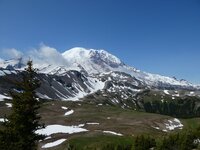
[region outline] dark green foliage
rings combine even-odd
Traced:
[[[159,143],[156,149],[157,150],[170,150],[168,149],[173,150],[191,150],[195,148],[197,148],[198,145],[194,143],[195,139],[199,138],[198,133],[197,131],[188,131],[184,132],[175,134],[172,134],[167,137],[164,138],[161,142],[162,143]]]
[[[180,118],[184,118],[199,117],[200,115],[200,108],[195,104],[200,102],[199,98],[193,97],[186,97],[186,98],[174,100],[168,101],[164,101],[164,102],[156,100],[154,101],[144,101],[144,110],[147,112],[153,113],[157,113],[165,115],[167,115]]]
[[[105,146],[101,149],[104,150],[131,150],[132,146],[132,144],[124,145],[120,143],[110,143],[112,144],[103,145]]]
[[[32,68],[32,61],[28,61],[26,70],[23,74],[23,79],[19,82],[15,82],[15,83],[17,87],[18,91],[11,91],[11,95],[13,99],[12,102],[13,106],[12,107],[12,113],[7,117],[8,121],[6,121],[3,125],[3,130],[0,131],[0,149],[3,150],[36,150],[38,141],[43,139],[44,137],[43,135],[39,135],[35,133],[36,130],[44,127],[45,126],[39,123],[40,117],[38,113],[38,110],[40,107],[39,101],[36,99],[36,95],[35,91],[40,85],[40,84],[39,80],[35,77],[36,73],[36,70]]]
[[[100,135],[98,136],[91,137],[85,136],[87,137],[81,137],[74,139],[70,140],[68,148],[70,150],[132,150],[133,146],[133,137],[126,137],[110,136],[106,136]]]
[[[137,136],[134,143],[134,150],[147,150],[156,146],[156,142],[155,139],[154,139],[149,136],[140,135],[142,136]]]

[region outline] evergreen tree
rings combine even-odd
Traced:
[[[156,146],[156,142],[155,139],[148,136],[140,135],[142,136],[137,136],[134,143],[134,150],[147,150]]]
[[[7,121],[3,124],[3,128],[0,132],[0,149],[3,150],[36,150],[38,141],[43,139],[45,135],[39,135],[34,132],[39,129],[44,128],[44,125],[43,125],[39,123],[40,117],[38,113],[38,109],[40,108],[40,104],[36,97],[36,95],[35,90],[40,86],[40,82],[39,81],[36,77],[36,71],[32,66],[32,61],[28,61],[26,70],[22,74],[22,80],[18,82],[15,82],[16,85],[18,90],[14,91],[11,92],[12,101],[13,105],[12,106],[12,110],[11,114],[7,117]]]

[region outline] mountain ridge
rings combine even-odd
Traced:
[[[60,55],[67,61],[63,64],[51,64],[42,60],[40,60],[41,62],[37,61],[37,59],[33,58],[34,63],[34,67],[39,69],[39,72],[42,73],[49,74],[64,75],[65,72],[70,70],[83,71],[88,73],[89,74],[95,74],[111,72],[111,71],[124,72],[131,75],[131,76],[135,77],[148,85],[152,86],[157,85],[161,83],[168,84],[184,86],[188,86],[199,87],[185,80],[181,79],[182,80],[177,80],[176,78],[164,76],[163,75],[148,73],[127,65],[122,61],[120,59],[104,50],[87,49],[80,47],[76,47],[66,51],[61,54]],[[25,66],[26,58],[25,58],[16,59],[20,61],[18,62],[13,59],[9,61],[1,61],[0,64],[0,68],[22,70]]]

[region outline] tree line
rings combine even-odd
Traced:
[[[186,97],[181,99],[181,98],[174,100],[164,101],[166,100],[160,101],[156,100],[150,101],[145,101],[143,102],[144,110],[147,112],[152,113],[156,113],[160,114],[167,115],[180,118],[185,118],[200,117],[200,107],[197,107],[200,102],[199,98],[193,97]]]

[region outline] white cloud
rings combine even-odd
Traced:
[[[0,62],[6,59],[14,59],[22,57],[23,59],[21,60],[25,63],[30,59],[34,61],[32,62],[36,65],[35,67],[41,68],[39,67],[44,67],[47,65],[64,66],[69,66],[70,63],[65,59],[59,51],[54,48],[48,46],[43,44],[41,44],[39,48],[36,48],[28,50],[25,52],[24,53],[18,50],[13,48],[11,49],[6,49],[2,50],[0,61]],[[4,59],[1,59],[2,58]]]
[[[6,58],[19,58],[23,56],[23,53],[20,51],[14,48],[10,48],[12,49],[5,49],[4,48],[3,53],[5,57]]]
[[[66,65],[68,64],[66,59],[64,59],[64,57],[54,48],[47,46],[43,44],[44,45],[41,45],[39,49],[34,49],[28,52],[28,56],[35,62],[41,64],[41,63],[61,65]]]

